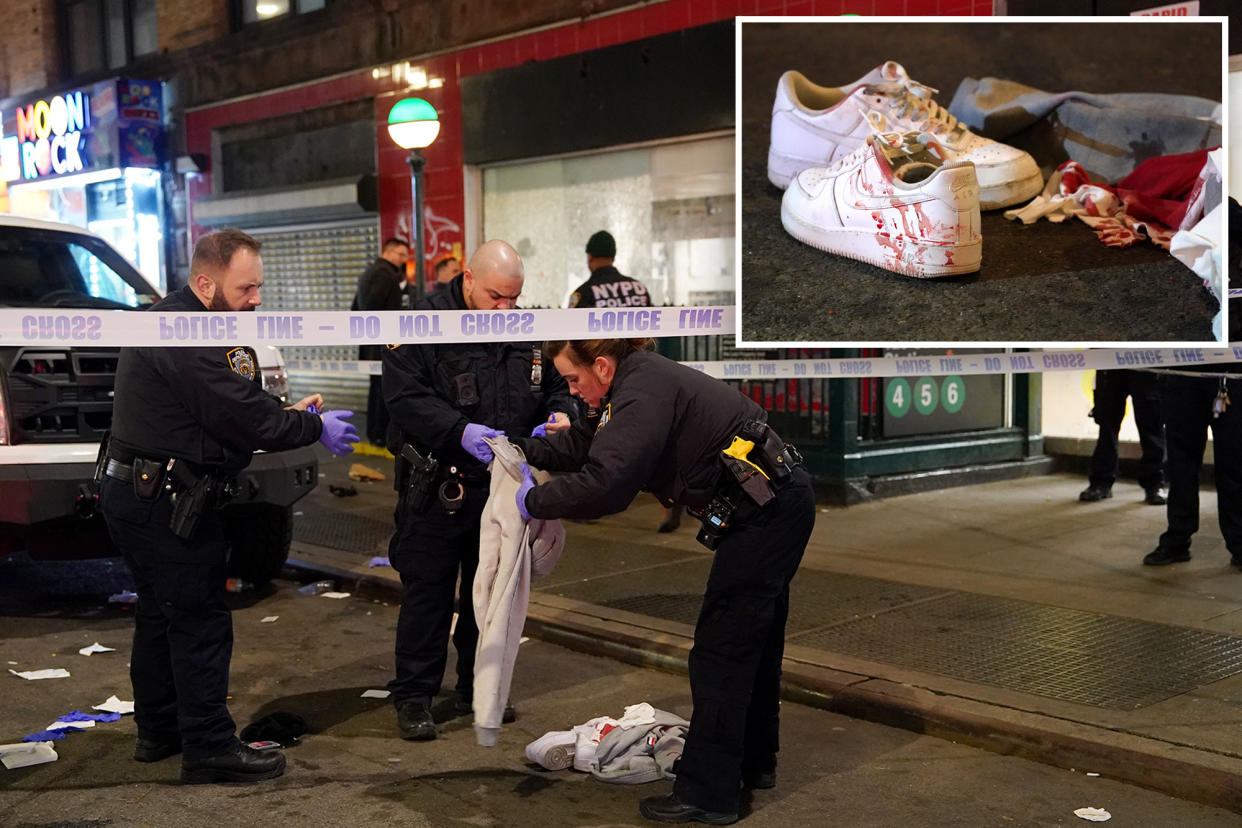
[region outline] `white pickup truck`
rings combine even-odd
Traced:
[[[87,557],[111,554],[104,525],[98,515],[83,517],[83,492],[92,474],[101,436],[110,428],[118,347],[0,345],[0,555],[23,550],[35,557]],[[159,293],[124,258],[99,237],[79,227],[0,214],[0,307],[143,309],[158,300]],[[276,577],[285,563],[292,534],[292,504],[316,487],[319,465],[312,446],[283,452],[259,453],[239,477],[240,493],[224,510],[223,521],[231,542],[230,574],[256,584]],[[279,350],[269,346],[258,350],[264,388],[283,399],[288,395],[288,380]]]

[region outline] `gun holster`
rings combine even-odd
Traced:
[[[403,442],[400,448],[399,455],[408,466],[408,480],[405,493],[406,507],[418,512],[423,512],[428,508],[437,492],[435,484],[440,463],[429,454],[423,457],[409,442]]]
[[[84,520],[93,517],[97,510],[102,482],[109,457],[108,450],[111,438],[110,431],[106,431],[101,439],[92,476],[86,483],[79,484],[78,493],[75,499],[75,513]]]
[[[187,540],[192,536],[203,513],[214,506],[217,493],[217,479],[209,474],[196,475],[184,462],[172,458],[166,468],[166,487],[170,492],[170,500],[172,507],[169,524],[170,530],[179,537]]]

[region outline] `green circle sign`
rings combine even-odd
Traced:
[[[941,404],[947,413],[956,413],[961,409],[964,403],[965,393],[964,381],[958,376],[948,376],[944,379],[941,391]]]
[[[895,378],[888,385],[885,402],[887,410],[891,416],[900,418],[909,412],[911,402],[911,395],[909,383],[903,378]]]
[[[939,388],[934,379],[929,377],[922,377],[917,380],[913,387],[913,403],[916,410],[923,415],[930,415],[936,407],[939,396]]]

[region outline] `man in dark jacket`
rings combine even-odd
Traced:
[[[181,779],[188,783],[252,781],[280,776],[286,764],[280,751],[259,751],[239,742],[226,703],[232,643],[231,616],[225,600],[227,546],[215,508],[235,473],[247,466],[255,449],[280,450],[322,442],[336,454],[348,453],[357,439],[347,411],[308,412],[311,403],[321,408],[324,400],[316,393],[289,407],[263,390],[255,353],[249,348],[224,343],[199,347],[123,347],[117,370],[112,428],[99,501],[110,535],[133,573],[137,598],[131,669],[138,737],[133,757],[151,763],[182,752]],[[200,238],[192,258],[190,283],[151,307],[154,312],[248,311],[259,305],[263,275],[258,242],[240,231],[225,230]]]
[[[480,519],[491,485],[487,465],[493,456],[483,438],[503,432],[517,437],[529,434],[534,426],[547,421],[549,432],[569,428],[570,402],[567,383],[540,354],[541,343],[476,342],[390,346],[383,355],[383,394],[392,417],[398,500],[389,556],[402,581],[403,593],[396,638],[396,677],[389,683],[403,739],[432,740],[438,735],[430,706],[443,681],[456,585],[460,574],[457,621],[452,636],[457,654],[456,708],[461,714],[472,710],[473,671],[478,629],[473,615],[472,586],[478,562]],[[481,315],[493,329],[504,312],[520,316],[513,308],[525,282],[522,261],[514,249],[502,241],[488,241],[474,254],[463,273],[419,302],[418,311],[488,311]]]
[[[380,256],[367,268],[358,281],[354,310],[363,311],[401,310],[405,283],[405,267],[410,255],[410,249],[405,241],[395,237],[385,240]],[[367,413],[367,439],[374,444],[384,446],[389,418],[383,399],[380,375],[371,375],[370,380]],[[379,345],[364,345],[359,347],[359,360],[379,361],[382,357],[383,347]]]
[[[578,286],[569,299],[569,307],[649,307],[652,303],[645,285],[637,280],[621,274],[613,265],[616,254],[616,242],[610,233],[601,230],[591,236],[586,246],[587,262],[591,275],[587,281]]]

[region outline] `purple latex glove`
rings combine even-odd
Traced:
[[[531,433],[531,437],[545,437],[547,434],[547,426],[555,422],[556,418],[555,414],[551,414],[546,422],[542,423],[534,428]]]
[[[491,462],[494,456],[491,447],[485,442],[485,438],[494,438],[505,435],[503,431],[497,431],[481,424],[470,423],[465,426],[462,434],[461,443],[464,449],[475,458],[486,464]]]
[[[337,455],[343,455],[354,452],[352,444],[359,441],[359,437],[353,424],[349,422],[348,418],[353,416],[353,412],[346,410],[330,410],[324,412],[321,416],[323,428],[319,441],[330,451]]]
[[[523,477],[523,480],[518,489],[515,496],[518,510],[520,514],[525,521],[529,521],[532,519],[526,507],[526,495],[536,485],[530,468],[528,464],[524,462],[520,466]]]

